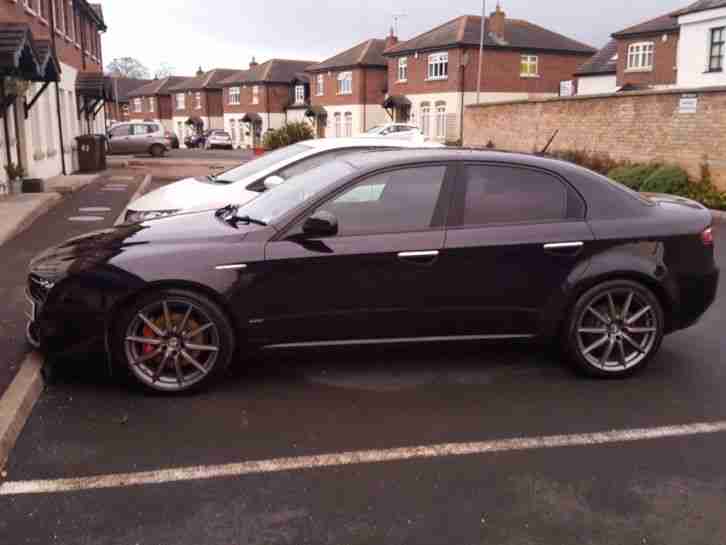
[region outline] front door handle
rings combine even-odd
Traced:
[[[546,252],[557,255],[576,255],[581,251],[584,245],[583,241],[575,241],[571,242],[546,243],[543,247]]]
[[[398,258],[402,260],[407,261],[414,263],[421,264],[430,264],[434,262],[437,258],[439,254],[439,251],[435,250],[429,251],[412,251],[402,252],[398,253]]]

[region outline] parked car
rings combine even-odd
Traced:
[[[356,151],[367,150],[417,147],[423,145],[430,148],[443,147],[439,144],[420,144],[403,140],[345,138],[308,140],[273,151],[213,177],[187,178],[153,191],[130,203],[122,216],[123,221],[139,221],[176,213],[186,210],[198,210],[216,208],[232,203],[241,204],[258,196],[268,188],[281,183],[291,177],[316,167],[322,163]]]
[[[388,123],[374,126],[361,136],[366,137],[379,137],[414,140],[420,142],[424,142],[425,138],[420,128],[414,125],[405,123]]]
[[[199,148],[204,146],[205,138],[206,138],[205,133],[192,133],[194,134],[187,135],[184,140],[185,147],[190,149]]]
[[[229,149],[233,149],[233,144],[231,136],[227,132],[220,130],[210,130],[205,137],[204,148],[207,149],[213,149],[218,148]]]
[[[113,363],[147,389],[175,393],[211,384],[233,362],[243,365],[249,348],[483,339],[558,339],[571,361],[581,370],[596,377],[624,377],[643,369],[658,351],[664,335],[694,325],[714,301],[718,282],[710,211],[691,200],[666,196],[644,197],[608,179],[570,163],[539,157],[496,152],[430,149],[353,154],[299,175],[243,206],[231,205],[218,210],[183,214],[107,229],[73,239],[36,257],[30,265],[29,288],[32,321],[28,325],[28,339],[50,355],[88,349],[90,343],[107,346]]]
[[[171,149],[178,149],[180,148],[180,144],[178,136],[172,131],[166,131],[165,135],[166,135],[167,140],[169,141],[169,145]]]
[[[115,154],[138,154],[149,153],[155,157],[160,157],[170,149],[170,143],[166,136],[166,132],[160,124],[151,122],[125,122],[114,125],[107,133],[108,152]]]

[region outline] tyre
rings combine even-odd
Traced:
[[[113,361],[137,384],[147,390],[172,394],[205,388],[217,381],[229,365],[235,351],[236,340],[234,330],[229,319],[218,305],[203,295],[187,290],[165,289],[149,293],[135,300],[120,310],[115,318],[110,337],[110,348]]]
[[[150,152],[153,157],[157,158],[163,156],[165,149],[162,145],[158,144],[156,144],[151,146]]]
[[[663,339],[665,323],[662,305],[650,289],[639,283],[627,280],[615,280],[598,285],[581,295],[572,309],[564,333],[563,343],[568,356],[578,369],[593,377],[622,377],[629,376],[645,368],[659,349]]]

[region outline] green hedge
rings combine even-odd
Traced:
[[[617,167],[608,173],[608,177],[634,190],[639,191],[645,183],[661,166],[657,164],[638,164],[634,165],[628,165]]]
[[[689,181],[688,174],[681,168],[677,166],[662,166],[653,172],[645,181],[640,188],[640,191],[655,193],[664,193],[680,195],[687,195],[689,191]]]
[[[293,122],[283,125],[281,128],[267,131],[264,137],[263,143],[265,150],[273,150],[302,141],[314,138],[314,134],[312,128],[309,123],[303,122]]]

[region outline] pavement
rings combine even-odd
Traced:
[[[205,176],[223,171],[234,167],[253,158],[252,152],[248,150],[213,150],[179,149],[169,151],[164,157],[154,158],[149,155],[123,156],[109,156],[107,160],[110,167],[117,168],[127,168],[152,175],[154,178],[175,179],[196,176]]]
[[[0,535],[13,544],[332,544],[636,544],[721,545],[726,543],[726,470],[722,461],[726,446],[726,339],[723,334],[726,296],[722,290],[714,306],[697,326],[667,337],[660,353],[646,371],[628,380],[590,381],[572,373],[553,352],[538,345],[487,343],[269,351],[241,360],[224,383],[210,392],[174,398],[149,395],[121,386],[106,374],[101,354],[68,363],[56,383],[46,387],[7,464],[6,482],[0,485]],[[715,228],[717,249],[726,244],[726,228]],[[724,251],[717,251],[719,266],[726,271]]]

